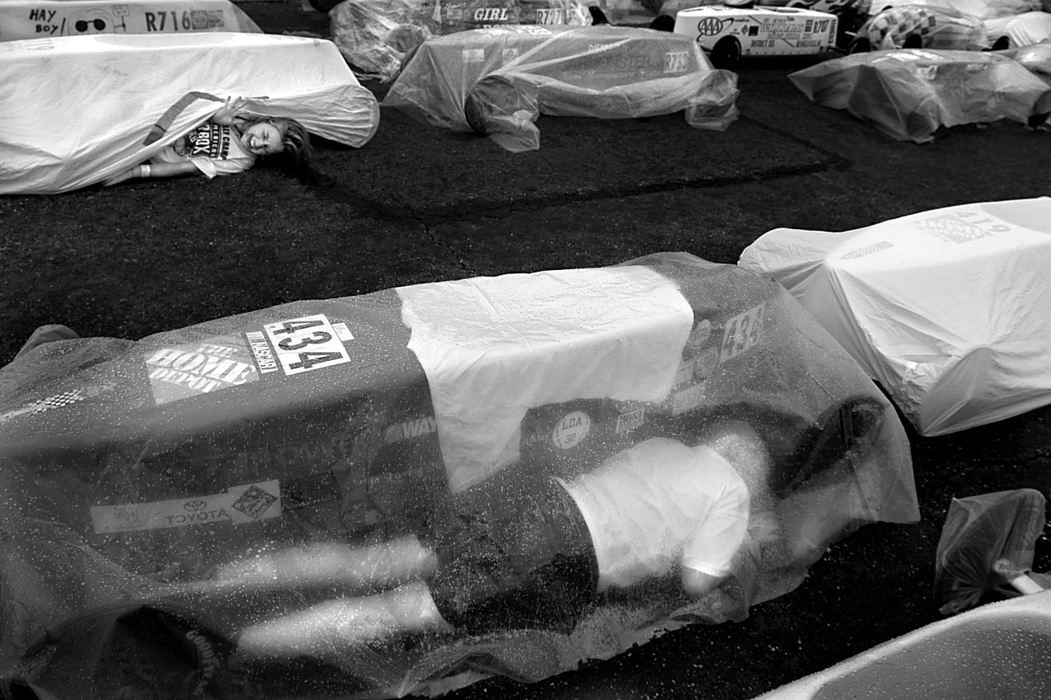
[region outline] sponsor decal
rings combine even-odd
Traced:
[[[204,697],[206,688],[219,668],[219,660],[212,643],[197,630],[192,629],[186,632],[185,637],[194,647],[197,654],[197,659],[200,669],[200,677],[190,697]]]
[[[564,450],[573,448],[585,439],[590,430],[591,420],[587,413],[580,411],[573,411],[562,418],[555,427],[552,433],[552,441],[555,447]]]
[[[385,443],[391,444],[418,437],[436,432],[436,423],[433,416],[424,416],[426,417],[417,418],[391,425],[385,430]]]
[[[104,534],[184,527],[206,524],[226,523],[240,525],[281,516],[281,498],[280,483],[277,479],[264,482],[233,486],[222,493],[150,502],[92,506],[90,511],[95,534]]]
[[[725,362],[743,353],[756,345],[760,339],[765,303],[761,303],[729,319],[726,325],[720,352],[720,362]]]
[[[244,342],[236,336],[209,339],[204,342],[159,348],[144,358],[155,401],[158,405],[243,384],[258,380],[259,373]]]
[[[23,406],[0,413],[0,423],[25,415],[36,415],[53,409],[64,408],[84,400],[95,397],[113,388],[111,384],[104,385],[79,387],[52,395],[32,402]]]
[[[725,25],[734,22],[730,19],[711,17],[704,17],[698,21],[696,28],[699,36],[715,36],[722,32]]]
[[[919,227],[928,233],[946,242],[953,243],[964,243],[993,236],[998,233],[1006,233],[1012,228],[981,212],[961,211],[933,216],[916,222]]]
[[[622,434],[630,432],[642,426],[645,421],[645,408],[639,408],[618,415],[615,425],[615,434]]]

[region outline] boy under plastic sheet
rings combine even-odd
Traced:
[[[842,233],[775,228],[743,250],[739,265],[771,276],[785,286],[887,392],[921,435],[942,435],[1008,418],[1051,403],[1051,328],[1046,313],[1051,296],[1045,273],[1051,257],[1051,198],[1038,198],[963,205],[919,213]]]
[[[359,84],[333,43],[325,40],[251,33],[212,32],[208,33],[72,36],[5,42],[0,47],[0,170],[0,194],[59,193],[95,184],[144,161],[204,122],[232,96],[248,99],[247,112],[257,115],[294,118],[313,134],[358,148],[370,140],[378,125],[379,111],[375,95]]]
[[[332,39],[358,75],[388,83],[396,77],[408,53],[425,39],[435,36],[473,29],[514,24],[563,25],[590,25],[592,21],[587,5],[581,0],[345,0],[330,10]]]
[[[789,79],[814,103],[837,109],[844,109],[894,138],[922,143],[931,142],[938,128],[997,121],[1006,119],[1034,126],[1046,120],[1051,110],[1051,88],[1019,63],[1003,55],[985,52],[917,49],[904,49],[851,55],[821,63],[790,74]]]
[[[829,544],[868,522],[911,522],[919,519],[908,442],[892,407],[860,369],[782,287],[736,266],[710,263],[686,254],[661,253],[614,266],[421,284],[352,297],[298,302],[150,336],[137,342],[102,338],[53,341],[23,353],[0,373],[0,500],[0,667],[9,684],[48,692],[95,687],[95,696],[169,694],[171,678],[221,697],[398,695],[439,690],[492,672],[532,681],[575,667],[581,659],[607,657],[678,624],[744,619],[750,606],[792,590]],[[189,638],[203,651],[198,669],[154,654],[169,645],[149,641],[120,621],[149,619],[159,635]],[[414,594],[426,589],[442,612],[441,624],[412,627],[403,622],[423,619]],[[649,547],[610,548],[618,533],[636,533]],[[356,615],[379,600],[405,603],[366,620]],[[638,530],[656,512],[674,528]],[[675,508],[646,508],[651,492]],[[633,500],[632,514],[608,505]],[[500,559],[506,546],[523,558]]]
[[[403,109],[425,122],[458,131],[478,131],[508,150],[523,151],[539,149],[540,135],[535,123],[539,115],[596,117],[605,119],[645,117],[684,111],[688,123],[699,128],[724,130],[737,118],[735,73],[713,69],[698,45],[687,37],[653,30],[603,25],[586,27],[544,27],[520,25],[469,31],[431,39],[420,45],[409,59],[382,104]]]
[[[127,34],[222,31],[260,33],[261,29],[245,12],[228,0],[138,0],[117,4],[104,0],[3,0],[0,4],[0,41],[41,38],[56,36],[78,36],[108,33]]]

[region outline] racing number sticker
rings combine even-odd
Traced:
[[[341,340],[337,331],[323,314],[309,316],[267,324],[264,329],[275,351],[276,357],[286,375],[291,375],[349,362],[350,358]]]
[[[737,356],[751,348],[759,342],[763,313],[765,309],[765,303],[761,303],[729,319],[726,326],[720,353],[720,362],[724,362]]]

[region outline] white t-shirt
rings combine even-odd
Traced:
[[[248,169],[254,164],[255,156],[245,149],[236,130],[230,126],[206,122],[174,142],[151,158],[151,162],[166,162],[170,163],[190,161],[206,176],[210,179],[218,175],[225,175],[238,173]]]
[[[719,578],[730,573],[732,559],[744,541],[749,521],[749,491],[743,480],[724,458],[706,446],[691,447],[668,438],[652,438],[612,457],[595,470],[569,482],[558,480],[574,499],[592,534],[599,570],[598,590],[627,587],[651,577],[667,575],[680,565]]]

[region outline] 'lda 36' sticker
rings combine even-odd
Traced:
[[[263,482],[229,487],[226,491],[216,494],[149,502],[92,506],[90,510],[95,533],[102,534],[180,527],[225,522],[238,525],[281,516],[281,497],[279,480],[270,480]]]

